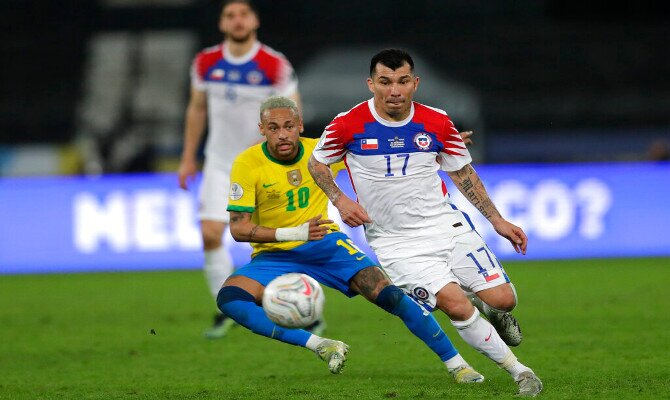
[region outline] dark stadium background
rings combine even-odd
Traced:
[[[328,48],[375,49],[390,45],[408,48],[429,65],[419,65],[418,72],[430,66],[437,76],[468,89],[477,106],[461,112],[459,92],[443,93],[445,107],[460,129],[477,129],[479,140],[474,150],[479,162],[622,160],[646,159],[652,146],[658,149],[653,157],[667,157],[670,117],[670,27],[667,7],[661,2],[626,2],[616,6],[604,1],[589,2],[548,0],[496,1],[300,1],[280,2],[259,0],[258,5],[262,23],[259,38],[288,56],[303,81],[303,71]],[[146,33],[176,31],[192,33],[194,51],[222,40],[216,27],[219,1],[185,0],[150,1],[6,0],[0,4],[2,74],[0,78],[0,142],[6,152],[19,146],[41,144],[68,146],[89,133],[81,119],[89,44],[93,37],[107,33],[124,33],[137,42]],[[103,154],[115,142],[129,136],[148,137],[128,155],[131,160],[105,169],[127,171],[171,169],[178,153],[183,115],[174,112],[169,117],[141,114],[125,108],[111,129],[95,133]],[[361,99],[358,93],[345,100],[328,99],[337,83],[319,78],[319,86],[305,94],[305,103],[320,105],[307,122],[307,135],[318,135],[329,118]],[[339,73],[363,88],[368,58]],[[139,53],[136,47],[129,56],[131,78],[140,80]],[[67,173],[83,172],[76,155],[82,148],[75,145]],[[158,140],[152,129],[167,121],[169,130]],[[185,79],[177,94],[185,102],[189,81]],[[419,92],[435,82],[431,75]],[[5,176],[22,172],[0,170]],[[116,62],[110,54],[108,64]]]

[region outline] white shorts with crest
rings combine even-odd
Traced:
[[[510,282],[508,277],[497,257],[493,254],[479,234],[474,230],[449,238],[442,238],[432,241],[423,241],[421,246],[426,249],[425,254],[402,258],[402,248],[398,248],[398,257],[393,261],[382,267],[394,284],[430,310],[436,308],[436,294],[444,287],[451,282],[457,283],[466,291],[475,293],[484,289],[495,287]]]

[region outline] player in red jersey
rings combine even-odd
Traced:
[[[467,215],[459,211],[446,195],[446,188],[437,172],[444,169],[465,197],[489,220],[500,235],[508,239],[516,250],[525,254],[527,239],[523,230],[504,219],[495,207],[474,168],[470,165],[471,157],[457,129],[444,111],[411,101],[419,85],[411,56],[402,50],[387,49],[372,57],[368,86],[374,97],[337,116],[326,128],[310,160],[310,173],[340,212],[344,222],[351,226],[365,225],[365,234],[380,263],[393,282],[429,309],[438,308],[447,314],[465,341],[509,372],[519,386],[519,395],[534,396],[542,390],[542,383],[532,370],[519,362],[500,335],[467,298],[462,288],[475,293],[489,308],[514,323],[498,326],[501,330],[518,328],[516,321],[508,312],[516,305],[516,295],[502,266],[472,225]],[[344,159],[359,202],[347,198],[335,184],[327,165]]]

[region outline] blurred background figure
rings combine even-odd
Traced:
[[[229,221],[229,214],[227,210],[232,162],[239,153],[262,139],[258,128],[260,103],[270,95],[281,95],[290,97],[299,105],[298,83],[291,65],[283,55],[257,41],[257,30],[260,24],[257,12],[250,0],[226,0],[223,4],[220,16],[219,28],[226,38],[221,44],[204,49],[194,59],[191,74],[191,95],[185,117],[184,144],[178,172],[179,184],[182,189],[188,190],[198,171],[198,150],[207,126],[208,134],[205,146],[205,162],[203,170],[203,179],[199,192],[199,215],[205,258],[204,272],[211,292],[215,299],[224,282],[234,271],[233,259],[223,245],[223,234]],[[235,322],[221,313],[217,313],[212,328],[205,333],[208,338],[222,338]]]

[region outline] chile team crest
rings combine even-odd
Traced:
[[[424,132],[420,132],[415,135],[413,141],[414,145],[421,150],[427,150],[431,147],[432,141],[431,137],[426,133]]]

